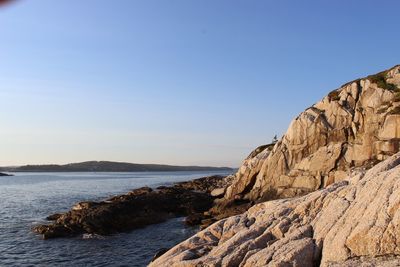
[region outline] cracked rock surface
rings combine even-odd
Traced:
[[[176,246],[150,264],[150,266],[400,266],[400,152],[383,161],[367,171],[362,170],[354,171],[347,177],[324,188],[304,196],[265,202],[251,207],[247,212],[221,220]]]
[[[240,199],[252,201],[277,199],[304,195],[342,180],[348,175],[350,170],[356,167],[364,167],[368,168],[389,157],[399,151],[400,129],[400,64],[386,71],[351,82],[330,93],[319,102],[307,109],[292,121],[286,133],[276,144],[261,146],[250,154],[238,171],[231,186],[226,189],[225,200]]]

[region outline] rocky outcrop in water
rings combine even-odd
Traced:
[[[12,174],[2,173],[0,171],[0,176],[14,176]]]
[[[42,235],[44,239],[71,236],[87,233],[92,234],[108,235],[113,233],[126,231],[145,226],[150,224],[159,223],[176,216],[189,216],[190,219],[197,216],[198,220],[194,221],[189,219],[187,223],[197,223],[204,219],[203,212],[209,209],[212,205],[214,197],[211,196],[210,192],[217,188],[226,187],[226,181],[224,177],[220,176],[212,176],[185,182],[179,183],[169,187],[162,186],[155,190],[151,188],[147,187],[136,189],[124,195],[116,196],[100,202],[81,202],[73,206],[71,210],[65,213],[57,213],[48,217],[49,220],[54,220],[54,223],[35,226],[33,230]]]
[[[221,220],[187,240],[179,244],[152,262],[149,266],[400,266],[400,154],[400,152],[367,171],[355,169],[351,175],[306,196],[265,202],[251,207],[246,213]]]

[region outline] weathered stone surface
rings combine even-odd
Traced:
[[[292,121],[285,135],[275,144],[260,147],[253,151],[240,168],[231,186],[227,188],[225,195],[227,201],[234,199],[246,199],[252,201],[275,199],[305,194],[327,186],[344,178],[353,167],[366,166],[372,166],[396,153],[399,149],[400,131],[400,65],[387,71],[351,82],[334,91],[317,103],[307,109]]]
[[[333,184],[305,196],[264,202],[251,207],[247,212],[221,220],[187,240],[174,247],[150,264],[150,266],[349,266],[400,266],[400,152],[367,171],[360,169],[354,171],[342,181]]]
[[[245,193],[252,189],[256,180],[256,177],[259,172],[263,162],[267,159],[274,144],[270,144],[268,145],[264,145],[257,148],[252,152],[250,154],[245,160],[242,165],[239,169],[231,185],[226,190],[226,194],[229,198],[234,196],[238,192]]]
[[[379,138],[382,140],[389,140],[397,138],[400,138],[400,115],[396,114],[394,115],[388,115],[385,119],[384,124],[379,133]]]

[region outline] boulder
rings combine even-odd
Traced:
[[[213,190],[212,190],[210,194],[211,194],[211,196],[215,197],[219,197],[223,196],[225,192],[225,188],[217,188]]]

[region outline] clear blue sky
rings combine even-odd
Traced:
[[[214,165],[238,166],[245,156],[256,146],[270,142],[275,134],[282,135],[290,122],[297,114],[343,83],[400,64],[399,1],[311,1],[159,0],[114,0],[20,0],[0,9],[0,166],[33,163],[63,163],[90,160],[108,160],[147,163]]]

